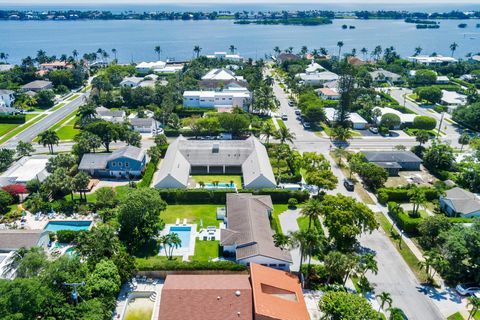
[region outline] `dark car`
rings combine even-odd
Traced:
[[[310,129],[311,128],[311,124],[308,122],[303,122],[303,125],[304,129]]]
[[[297,108],[294,112],[296,113],[294,114],[298,116],[301,115],[301,111],[298,109]]]
[[[347,179],[345,179],[343,185],[344,183],[345,188],[349,191],[354,191],[354,187],[355,187],[353,182],[351,180]]]
[[[289,100],[288,103],[289,106],[292,107],[296,104],[291,100]]]

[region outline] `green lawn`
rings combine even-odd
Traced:
[[[68,97],[67,101],[72,101],[76,99],[77,97],[78,99],[79,94],[76,94],[72,95],[69,99]]]
[[[195,261],[209,261],[209,259],[218,258],[220,253],[220,242],[218,241],[204,241],[196,239],[195,248],[195,252],[193,257],[190,257],[190,260]]]
[[[212,183],[216,181],[220,183],[227,183],[229,184],[232,180],[238,189],[242,189],[242,176],[240,175],[193,175],[192,178],[198,183],[202,181],[202,182],[207,183]]]
[[[284,127],[285,129],[286,127],[286,126],[283,120],[281,119],[276,119],[277,122],[280,128]]]
[[[279,215],[288,210],[288,205],[286,204],[274,204],[274,210],[272,214],[273,226],[274,230],[276,228],[278,230],[275,230],[274,231],[282,233],[281,225],[279,219]]]
[[[301,217],[297,218],[297,223],[299,227],[300,230],[306,230],[308,229],[309,219],[308,217],[300,216]]]
[[[19,124],[2,124],[4,123],[0,124],[0,136],[2,136],[6,134],[10,131],[19,126]]]
[[[0,139],[0,144],[5,142],[22,131],[36,123],[46,116],[46,114],[42,114],[44,115],[40,115],[36,118],[28,123],[23,124],[10,131],[1,138],[3,139]]]
[[[446,319],[448,320],[464,320],[463,316],[459,313],[461,312],[455,312],[457,313],[453,314]]]
[[[200,219],[202,219],[204,227],[211,226],[218,226],[220,221],[216,220],[216,211],[217,207],[222,207],[222,205],[203,204],[201,205],[168,205],[165,211],[162,212],[161,215],[162,220],[167,224],[174,224],[179,217],[181,223],[185,217],[189,224],[197,224],[197,228],[200,229]]]
[[[60,103],[52,108],[51,111],[57,110],[58,109],[62,107],[67,103],[63,102],[61,103]]]
[[[68,140],[73,140],[73,139],[76,135],[80,133],[80,129],[76,128],[75,129],[75,124],[78,118],[74,117],[75,118],[68,118],[72,120],[67,122],[61,127],[57,130],[57,134],[59,137],[61,141]]]

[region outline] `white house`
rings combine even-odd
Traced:
[[[401,75],[385,70],[380,68],[380,69],[370,72],[371,78],[372,76],[373,81],[378,82],[393,82],[393,83],[401,81]]]
[[[448,77],[449,76],[437,76],[436,83],[437,84],[448,84],[450,81]]]
[[[210,59],[218,59],[229,60],[239,62],[243,61],[244,59],[243,57],[237,54],[229,54],[226,52],[214,52],[214,54],[205,56]]]
[[[124,110],[111,110],[104,107],[97,107],[96,110],[97,118],[99,118],[106,121],[114,123],[120,123],[124,122],[126,118],[126,114]]]
[[[382,115],[376,118],[376,123],[379,124],[383,115],[389,113],[399,116],[401,122],[401,126],[403,124],[413,124],[414,119],[418,115],[414,114],[406,114],[402,113],[399,111],[392,108],[386,107],[375,107],[374,110],[380,110],[381,114]],[[400,126],[398,126],[398,127],[394,129],[400,129]]]
[[[458,93],[454,91],[452,91],[442,90],[442,94],[441,103],[443,105],[448,106],[448,112],[451,113],[459,106],[461,106],[466,105],[467,101],[467,96]]]
[[[364,130],[367,128],[368,122],[362,117],[357,113],[353,112],[349,114],[349,120],[352,124],[352,128],[358,130]],[[336,121],[336,110],[333,108],[324,108],[325,113],[327,122],[331,125],[334,125]]]
[[[12,90],[0,89],[0,106],[2,105],[6,107],[11,107],[14,101],[15,101],[14,92]]]
[[[466,190],[456,187],[446,191],[445,195],[440,197],[440,206],[442,210],[446,212],[450,216],[458,216],[468,218],[476,217],[480,217],[480,199],[474,194]]]
[[[273,206],[270,196],[256,195],[245,193],[228,193],[226,204],[226,215],[225,219],[226,229],[221,229],[220,242],[224,252],[229,252],[235,255],[236,261],[241,264],[248,265],[255,263],[274,267],[278,269],[289,270],[292,263],[292,259],[289,250],[283,250],[275,246],[273,239],[273,232],[270,226],[270,222],[269,218],[273,210]]]
[[[325,83],[328,82],[334,81],[339,79],[338,75],[332,72],[328,71],[324,71],[320,72],[314,72],[309,74],[305,73],[301,73],[296,75],[300,80],[300,82],[304,84],[315,85],[320,85]]]
[[[244,110],[248,110],[251,100],[251,93],[245,88],[229,88],[222,91],[185,91],[183,95],[183,107],[205,108],[230,109],[238,107]]]
[[[458,60],[452,57],[447,57],[439,55],[435,56],[429,56],[420,55],[416,56],[408,57],[409,61],[425,65],[436,65],[453,63],[458,62]]]
[[[233,80],[240,81],[245,81],[244,77],[240,76],[236,76],[234,72],[230,70],[222,68],[218,69],[213,69],[211,70],[206,74],[202,77],[202,80],[227,81]]]
[[[155,61],[153,62],[142,62],[136,65],[135,68],[136,72],[143,74],[147,74],[154,71],[156,69],[162,69],[166,67],[166,62],[162,61]]]
[[[128,87],[133,88],[138,87],[140,84],[144,79],[143,77],[139,77],[134,76],[130,77],[126,77],[120,82],[120,86],[124,87]]]
[[[49,174],[46,169],[46,165],[50,157],[51,156],[45,155],[34,155],[27,157],[23,157],[15,163],[11,165],[9,169],[0,175],[0,186],[4,186],[12,184],[25,184],[29,181],[33,179],[37,179],[41,182],[43,182]]]
[[[140,133],[153,133],[154,129],[158,128],[158,123],[152,118],[132,118],[134,119],[130,119],[130,124],[133,130]]]

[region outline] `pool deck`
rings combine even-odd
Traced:
[[[167,224],[164,229],[160,232],[160,235],[165,235],[169,233],[170,233],[170,228],[173,227],[191,227],[190,236],[190,240],[188,248],[178,248],[173,250],[173,256],[182,256],[188,260],[188,256],[192,256],[194,255],[195,247],[195,243],[197,235],[197,225],[195,224],[185,224],[187,225],[179,224],[178,225],[172,224]],[[165,251],[165,250],[161,247],[159,251],[159,255],[162,256],[166,256]]]
[[[46,215],[42,215],[42,217],[38,220],[35,219],[35,215],[27,212],[26,219],[24,226],[25,229],[35,230],[44,229],[49,222],[55,222],[78,221],[92,221],[90,228],[94,226],[94,215],[92,214],[85,216],[76,214],[68,217],[61,215],[57,214],[54,218],[50,219]]]

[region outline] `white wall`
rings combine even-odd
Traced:
[[[255,263],[263,265],[270,266],[273,268],[285,270],[289,270],[290,268],[290,263],[284,261],[273,259],[272,258],[258,255],[256,256],[255,256],[240,260],[237,260],[238,263],[246,265],[248,264]],[[285,266],[279,266],[279,264],[285,264]],[[277,266],[272,266],[275,265]]]

